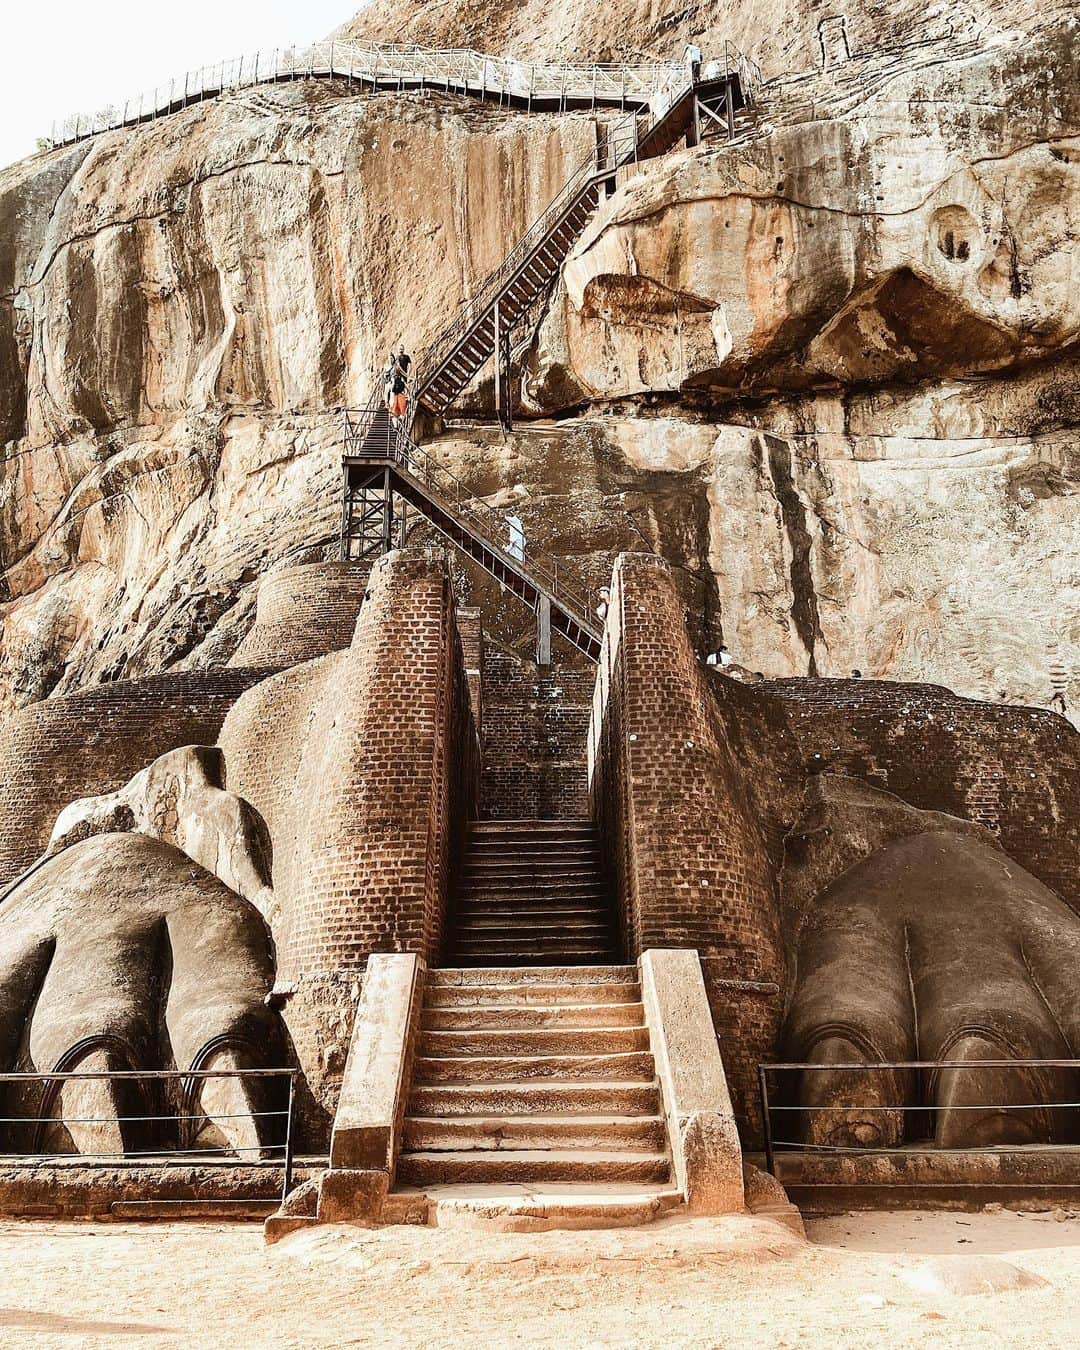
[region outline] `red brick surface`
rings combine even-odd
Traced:
[[[618,841],[613,859],[628,950],[633,959],[650,947],[694,947],[701,953],[714,1019],[738,1114],[748,1123],[755,1117],[756,1067],[774,1046],[782,1011],[783,962],[777,883],[786,783],[778,766],[793,758],[793,747],[775,706],[730,681],[716,679],[700,663],[690,641],[681,602],[666,565],[652,556],[624,555],[617,562],[590,727],[591,789],[594,813],[608,841]]]
[[[1080,912],[1080,735],[1066,720],[1044,710],[983,703],[961,698],[942,687],[871,680],[801,679],[769,682],[764,688],[782,699],[805,766],[853,775],[897,795],[915,807],[946,812],[985,826],[997,835],[1003,849]]]
[[[274,887],[286,919],[278,944],[281,981],[362,971],[372,951],[417,951],[433,962],[439,953],[447,887],[465,825],[474,812],[478,769],[478,748],[448,572],[442,551],[417,549],[390,554],[374,567],[351,647],[279,674],[256,689],[235,709],[222,734],[229,788],[253,803],[266,820],[274,846]]]
[[[236,705],[222,732],[228,787],[254,804],[267,823],[273,844],[273,881],[282,916],[275,928],[279,984],[294,989],[285,1006],[286,1021],[312,1097],[303,1102],[304,1135],[314,1144],[323,1142],[337,1095],[363,971],[372,952],[416,951],[434,964],[440,951],[448,887],[477,798],[479,752],[448,570],[442,551],[417,549],[387,555],[373,569],[350,649],[296,666],[265,681]]]
[[[185,744],[214,744],[229,708],[246,689],[270,673],[254,668],[174,673],[103,685],[43,701],[16,712],[0,726],[0,885],[12,879],[33,862],[45,847],[58,813],[74,799],[115,790],[159,755]]]
[[[489,819],[581,818],[588,815],[586,747],[595,667],[562,663],[544,668],[505,649],[489,646],[485,655],[483,679],[484,716],[481,815]]]
[[[259,584],[256,621],[229,662],[230,666],[271,666],[279,669],[350,647],[371,566],[365,564],[330,561],[297,566],[268,573]]]

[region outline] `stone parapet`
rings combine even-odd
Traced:
[[[737,1126],[714,1030],[700,963],[694,950],[651,950],[644,953],[639,963],[644,1011],[662,1097],[675,1180],[691,1213],[714,1214],[742,1211],[744,1203],[742,1156]]]

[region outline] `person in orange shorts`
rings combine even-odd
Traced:
[[[402,345],[397,355],[391,353],[386,374],[386,392],[388,411],[392,420],[398,420],[406,416],[408,375],[411,359]]]

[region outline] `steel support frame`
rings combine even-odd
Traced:
[[[364,476],[354,481],[352,474],[357,471],[346,464],[343,502],[341,558],[345,561],[365,561],[374,559],[404,544],[407,520],[405,503],[399,502],[396,509],[390,467],[364,471]]]

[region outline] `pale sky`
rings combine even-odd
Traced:
[[[325,37],[362,7],[362,0],[258,0],[83,0],[0,0],[0,46],[5,70],[0,85],[0,167],[33,152],[37,136],[47,136],[54,120],[117,103],[196,68],[260,49],[300,45]]]

